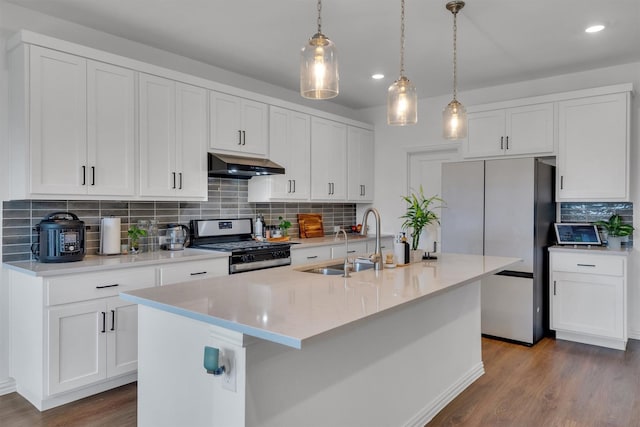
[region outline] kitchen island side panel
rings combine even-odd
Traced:
[[[419,300],[330,331],[308,340],[301,350],[254,338],[244,340],[232,332],[232,339],[219,334],[220,328],[150,307],[140,306],[139,401],[139,426],[245,426],[250,427],[395,425],[400,426],[422,426],[484,372],[481,356],[480,320],[480,282],[473,282],[428,298]],[[203,351],[205,344],[234,351],[238,390],[234,392],[222,389],[221,378],[207,374],[202,367]],[[363,297],[361,304],[363,310],[376,310],[376,299]]]

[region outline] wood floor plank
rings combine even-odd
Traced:
[[[640,341],[630,340],[626,352],[546,338],[531,348],[499,341],[482,338],[483,356],[486,373],[439,413],[427,426],[500,427],[640,427]],[[115,427],[136,427],[136,384],[131,384],[41,413],[16,393],[0,396],[0,427]]]

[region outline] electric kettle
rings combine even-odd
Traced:
[[[187,246],[187,242],[189,235],[189,229],[187,226],[180,224],[168,224],[166,231],[166,243],[164,249],[172,251],[183,250]]]

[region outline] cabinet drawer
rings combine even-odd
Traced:
[[[179,263],[172,265],[160,268],[160,284],[165,285],[182,282],[206,279],[212,277],[224,276],[228,274],[228,258],[222,258],[203,261]]]
[[[155,268],[136,268],[105,272],[72,275],[53,278],[45,280],[46,295],[45,300],[45,305],[55,305],[106,297],[116,296],[121,292],[136,289],[155,286]]]
[[[586,255],[572,253],[568,254],[553,253],[551,257],[551,267],[553,271],[560,271],[582,273],[587,273],[604,275],[623,276],[625,268],[625,260],[623,257],[602,255]]]
[[[291,251],[292,265],[298,265],[308,263],[312,263],[325,261],[331,259],[331,252],[330,247],[326,246],[321,246],[317,247],[298,249],[292,249]]]

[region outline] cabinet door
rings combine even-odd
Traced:
[[[624,278],[612,276],[558,272],[553,272],[551,286],[551,329],[582,333],[613,338],[625,339],[624,320],[626,314],[624,304]]]
[[[241,150],[242,141],[241,116],[241,102],[240,98],[234,96],[212,91],[210,94],[210,119],[211,131],[209,144],[209,148],[213,150],[220,150],[237,151]]]
[[[554,116],[553,103],[531,105],[508,109],[506,112],[506,133],[504,146],[506,155],[535,154],[542,154],[546,153],[551,154],[554,152]]]
[[[178,178],[175,168],[175,157],[176,153],[175,144],[175,83],[170,80],[146,74],[139,73],[139,121],[140,143],[140,194],[144,196],[173,196],[178,183]]]
[[[72,195],[87,194],[87,114],[86,59],[36,46],[30,46],[30,100],[29,105],[30,123],[31,193],[42,194],[59,194]]]
[[[52,307],[47,310],[48,330],[48,364],[48,383],[47,394],[55,394],[93,383],[106,378],[106,310],[104,300],[85,302]]]
[[[117,297],[107,299],[106,310],[107,314],[106,325],[107,323],[106,332],[107,346],[106,344],[107,377],[112,377],[123,374],[136,371],[137,369],[137,333],[138,327],[137,304],[132,304]]]
[[[242,140],[241,151],[248,154],[256,155],[262,157],[267,155],[268,147],[268,108],[266,104],[248,99],[242,99],[241,106],[241,125],[243,142]]]
[[[557,200],[602,201],[612,200],[625,201],[629,199],[629,93],[619,93],[578,99],[559,103],[559,122],[558,185]]]
[[[207,97],[207,91],[201,88],[181,83],[176,83],[176,152],[177,194],[181,196],[207,199],[207,153],[206,148],[208,134]]]
[[[371,131],[349,126],[348,131],[347,148],[348,176],[347,180],[348,190],[347,199],[351,201],[362,202],[369,202],[373,201],[374,166],[374,137]]]
[[[305,200],[309,199],[310,161],[310,115],[271,106],[270,111],[270,124],[269,128],[270,136],[270,159],[285,168],[285,174],[263,177],[271,181],[271,199]]]
[[[135,148],[134,125],[134,74],[131,70],[95,61],[87,61],[87,148],[88,152],[87,169],[88,194],[130,196],[135,195]]]
[[[506,117],[505,110],[496,110],[476,112],[468,114],[468,136],[463,144],[463,155],[468,158],[477,157],[488,157],[504,154],[505,140],[505,123]]]
[[[346,200],[346,142],[347,138],[346,125],[321,118],[312,117],[311,164],[311,199],[316,200]]]

